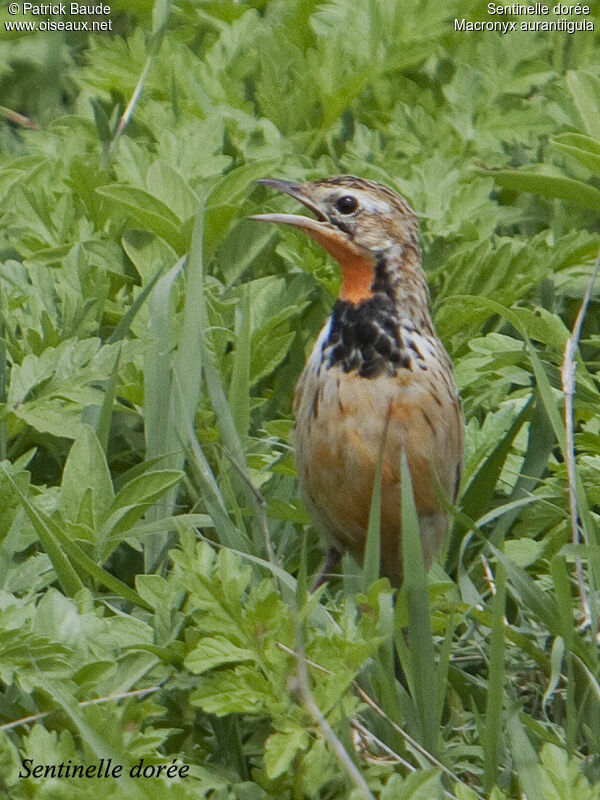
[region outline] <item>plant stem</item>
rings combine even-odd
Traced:
[[[564,414],[565,418],[566,450],[566,462],[569,490],[569,500],[571,531],[571,537],[573,544],[579,544],[581,540],[578,507],[576,481],[576,463],[574,437],[574,407],[573,403],[576,385],[576,355],[584,320],[591,298],[593,290],[600,268],[600,252],[599,252],[580,308],[575,321],[571,335],[566,343],[561,371],[561,379],[565,402]],[[582,558],[577,557],[575,561],[579,596],[584,615],[588,618],[590,613],[583,572]]]

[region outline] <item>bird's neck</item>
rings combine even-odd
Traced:
[[[322,354],[329,367],[337,366],[345,372],[357,372],[360,377],[375,378],[381,375],[395,375],[399,368],[410,368],[415,356],[409,347],[415,333],[427,338],[435,337],[428,304],[428,291],[420,261],[418,250],[411,251],[407,248],[402,251],[402,261],[389,262],[383,254],[377,258],[375,266],[371,272],[372,280],[368,297],[353,302],[341,295],[334,306],[322,348]]]
[[[429,308],[429,293],[424,273],[421,264],[421,253],[418,244],[395,244],[380,253],[376,259],[372,289],[374,298],[385,294],[392,302],[395,316],[400,323],[408,322],[424,333],[431,333],[433,329]]]

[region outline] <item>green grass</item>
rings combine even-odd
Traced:
[[[453,18],[484,19],[486,4],[357,0],[257,0],[238,2],[111,3],[115,35],[9,34],[0,26],[0,357],[0,796],[13,800],[96,797],[93,780],[19,778],[23,758],[40,764],[117,762],[189,765],[189,776],[170,785],[164,778],[102,780],[112,797],[231,800],[483,799],[490,800],[600,798],[600,665],[597,652],[600,480],[600,287],[594,287],[577,354],[574,431],[581,542],[572,543],[561,364],[599,246],[600,68],[597,34],[454,34]],[[466,421],[465,472],[445,552],[425,576],[413,504],[403,503],[405,584],[397,593],[379,575],[379,488],[374,493],[364,567],[344,559],[342,573],[313,595],[308,590],[324,553],[298,493],[293,454],[292,390],[339,287],[338,267],[298,232],[254,225],[248,215],[292,207],[253,182],[269,175],[300,180],[349,172],[383,182],[405,195],[418,214],[436,327],[454,362]],[[408,471],[403,468],[403,496],[412,496]]]

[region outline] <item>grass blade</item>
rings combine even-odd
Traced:
[[[72,597],[84,588],[84,584],[68,558],[63,551],[57,539],[57,526],[41,511],[37,509],[20,489],[16,482],[7,470],[4,464],[0,464],[15,493],[20,497],[23,506],[37,533],[43,548],[51,561],[62,589],[67,596]]]
[[[186,453],[191,467],[198,482],[203,501],[212,520],[220,543],[229,548],[252,552],[252,546],[247,536],[234,525],[227,512],[223,498],[209,464],[201,448],[191,424],[188,422]]]
[[[175,460],[168,462],[168,466],[178,467],[176,452],[182,447],[174,435],[169,420],[170,392],[164,389],[170,386],[171,355],[169,350],[172,337],[171,328],[171,317],[169,312],[170,300],[174,285],[182,270],[185,262],[183,257],[163,276],[157,284],[150,301],[148,328],[148,335],[151,343],[146,352],[144,363],[144,396],[146,459],[153,459],[169,456]]]
[[[516,766],[516,770],[523,793],[527,800],[545,800],[542,794],[539,770],[539,762],[535,751],[525,732],[518,713],[514,713],[508,723],[508,731],[511,744],[511,750]]]
[[[521,507],[516,505],[520,500],[531,501],[526,496],[532,491],[546,469],[555,440],[549,418],[538,392],[536,392],[536,400],[534,413],[530,424],[526,454],[519,476],[508,503],[515,503],[514,508],[510,509],[496,525],[490,536],[490,541],[497,546],[501,546],[505,536],[518,516]]]
[[[383,447],[380,451],[376,466],[365,548],[364,562],[362,572],[363,590],[367,591],[368,587],[379,578],[380,572],[381,545],[380,540],[381,519],[382,469],[382,463]]]
[[[496,572],[496,593],[494,598],[488,676],[488,683],[485,730],[483,739],[484,749],[484,787],[489,793],[496,782],[497,778],[502,729],[502,721],[504,702],[504,685],[505,669],[504,665],[505,649],[505,632],[504,619],[506,599],[506,572],[501,562],[498,562]]]
[[[156,345],[151,358],[146,361],[145,368],[149,370],[147,388],[151,393],[150,428],[147,434],[148,454],[150,458],[170,453],[168,468],[181,469],[184,463],[187,438],[193,426],[200,395],[202,376],[202,363],[200,343],[206,327],[206,310],[204,294],[203,255],[204,200],[201,200],[194,225],[185,272],[185,304],[183,312],[183,322],[175,354],[172,358],[168,349],[170,340],[169,309],[170,295],[182,262],[178,262],[157,286],[156,305],[161,313],[155,324],[150,318],[149,327]],[[166,544],[168,534],[147,537],[144,549],[145,570],[150,572],[155,566]],[[176,486],[156,503],[147,519],[154,519],[172,515],[177,493]]]
[[[107,340],[107,344],[112,344],[122,340],[127,335],[132,323],[141,307],[149,296],[165,268],[161,265],[148,283],[142,289],[115,328],[110,336]]]
[[[402,498],[401,518],[402,526],[402,544],[404,575],[404,585],[407,594],[409,619],[408,628],[414,688],[414,696],[421,732],[422,743],[428,751],[435,754],[438,749],[439,729],[436,724],[438,703],[433,639],[431,625],[427,579],[423,558],[419,526],[409,469],[405,453],[401,453],[401,476]]]
[[[525,342],[536,382],[538,392],[565,461],[569,458],[564,424],[548,378],[535,348],[530,339],[525,325],[519,316],[510,309],[495,301],[486,298],[463,295],[462,299],[468,302],[475,302],[481,307],[489,309],[492,313],[502,316],[517,329]],[[577,502],[580,513],[585,543],[594,545],[598,544],[598,536],[595,522],[591,514],[587,497],[580,473],[576,468],[575,479]],[[592,586],[589,594],[592,622],[595,626],[598,617],[598,612],[594,587],[600,584],[600,558],[594,554],[590,560],[591,569],[589,573]]]
[[[203,339],[207,326],[207,314],[204,293],[203,242],[204,218],[204,202],[202,198],[196,217],[186,264],[185,303],[183,314],[183,324],[177,350],[173,360],[173,371],[178,385],[177,389],[172,390],[172,412],[174,416],[174,424],[178,432],[180,442],[184,441],[188,428],[188,422],[193,424],[197,408],[202,379],[202,362],[199,344]]]
[[[4,405],[7,399],[8,371],[7,350],[5,340],[5,324],[3,315],[0,312],[0,404]],[[5,460],[8,452],[8,424],[5,414],[0,415],[0,460]]]
[[[242,437],[247,435],[250,423],[249,395],[251,344],[251,312],[248,287],[244,285],[239,310],[240,318],[234,357],[232,375],[229,390],[229,401],[238,434]]]
[[[566,741],[568,753],[573,754],[575,748],[577,725],[577,717],[576,696],[577,684],[574,666],[573,648],[575,635],[573,623],[574,613],[570,582],[564,559],[558,555],[551,560],[551,572],[555,589],[555,594],[558,607],[561,636],[565,646],[566,686]]]
[[[104,452],[106,452],[108,445],[110,426],[118,381],[118,371],[120,359],[120,348],[116,356],[112,372],[108,380],[104,381],[104,397],[101,406],[94,405],[88,406],[83,409],[80,422],[89,424],[95,431]]]
[[[490,501],[514,439],[520,430],[528,413],[532,400],[528,400],[513,421],[509,429],[486,459],[472,479],[462,498],[461,504],[465,513],[475,519],[479,517],[489,506]]]

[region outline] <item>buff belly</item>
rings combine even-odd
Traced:
[[[460,472],[462,449],[462,421],[456,393],[451,384],[443,385],[426,371],[399,370],[396,375],[366,379],[353,372],[345,373],[338,367],[327,367],[321,363],[318,342],[298,384],[296,395],[296,457],[299,480],[308,509],[321,533],[337,548],[349,551],[358,561],[362,561],[372,497],[375,470],[385,432],[382,461],[381,572],[395,584],[401,583],[401,501],[400,468],[402,449],[406,454],[412,480],[426,565],[430,565],[447,530],[447,517],[440,505],[440,493],[452,502]]]

